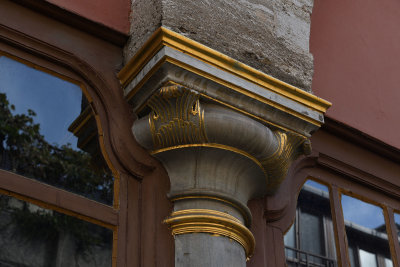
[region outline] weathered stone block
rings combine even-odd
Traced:
[[[161,25],[210,47],[233,58],[284,81],[307,91],[311,91],[311,83],[313,71],[313,58],[309,51],[310,17],[314,0],[240,0],[236,1],[226,0],[217,1],[203,0],[194,1],[184,0],[134,0],[132,4],[132,13],[131,38],[125,50],[126,59],[129,60],[154,31]]]

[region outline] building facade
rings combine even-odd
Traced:
[[[47,0],[1,0],[0,8],[0,266],[363,266],[399,266],[400,184],[400,144],[398,132],[399,106],[397,45],[400,39],[396,26],[399,22],[400,4],[394,0],[383,1],[262,0],[224,1],[147,0],[81,1]]]

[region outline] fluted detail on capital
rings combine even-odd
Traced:
[[[254,161],[260,168],[264,174],[267,185],[264,190],[264,194],[274,193],[286,176],[292,162],[297,158],[311,149],[308,138],[293,132],[278,129],[274,126],[265,125],[249,117],[222,106],[200,102],[201,94],[183,86],[172,83],[167,83],[152,95],[147,104],[151,111],[149,115],[137,122],[133,129],[134,133],[138,140],[144,147],[148,148],[153,155],[169,150],[183,149],[191,147],[210,147],[229,150],[246,156]],[[145,132],[149,130],[150,134]]]
[[[239,243],[244,250],[238,250],[242,256],[248,258],[253,254],[255,242],[250,230],[251,214],[245,208],[249,199],[274,193],[287,174],[290,165],[299,155],[303,154],[309,143],[307,138],[294,132],[286,131],[276,126],[263,123],[223,105],[205,100],[201,93],[175,83],[167,83],[148,98],[147,106],[150,110],[148,115],[135,122],[133,132],[136,138],[148,151],[162,162],[169,175],[171,186],[171,199],[174,203],[174,212],[165,221],[176,236],[176,245],[197,243],[193,246],[203,246],[205,241],[208,245],[231,246],[232,252]],[[204,242],[199,239],[191,239],[195,233],[211,234]],[[227,242],[226,238],[236,241],[235,245]],[[183,251],[181,246],[178,251]]]
[[[200,109],[199,94],[178,85],[171,84],[167,84],[150,98],[148,105],[152,110],[149,117],[150,128],[153,141],[154,149],[161,149],[167,147],[180,145],[184,144],[203,143],[207,142],[207,139],[204,127],[204,110]]]
[[[308,154],[311,150],[310,143],[308,139],[300,135],[288,132],[284,132],[280,130],[276,130],[274,133],[279,144],[277,150],[273,154],[266,158],[260,161],[267,174],[269,178],[267,187],[267,193],[271,193],[276,189],[286,176],[290,167],[291,163],[295,160],[300,156],[304,154]]]

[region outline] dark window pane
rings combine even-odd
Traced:
[[[345,195],[342,195],[342,205],[345,222],[346,232],[349,249],[350,258],[354,257],[351,262],[352,267],[369,267],[380,266],[378,267],[390,266],[391,262],[391,258],[390,251],[383,210],[379,207]]]
[[[112,204],[113,184],[113,179],[101,155],[98,142],[96,124],[87,101],[79,86],[25,65],[9,58],[0,55],[0,168],[62,188],[108,204]]]
[[[336,252],[334,235],[330,209],[329,191],[327,187],[314,181],[308,180],[301,190],[298,199],[296,220],[291,228],[286,234],[284,239],[285,243],[287,262],[289,266],[335,266],[336,262]]]
[[[305,251],[308,252],[319,255],[324,255],[323,238],[322,221],[322,217],[315,214],[310,213],[306,212],[302,212],[299,217],[300,217],[299,223],[300,227],[299,231],[300,239],[300,248]]]
[[[45,209],[30,203],[8,196],[0,195],[0,266],[15,267],[20,266],[29,267],[62,266],[76,267],[81,266],[108,267],[112,265],[112,231],[108,229],[51,210]]]

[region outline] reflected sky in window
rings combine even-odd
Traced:
[[[395,224],[397,229],[398,239],[400,242],[400,214],[396,213],[394,213]]]
[[[384,221],[383,212],[381,208],[379,207],[345,195],[342,195],[342,205],[344,217],[345,220],[369,228],[374,229],[381,226],[385,223]]]
[[[8,171],[47,183],[104,203],[111,204],[113,197],[113,178],[102,156],[98,141],[96,123],[87,104],[80,87],[75,84],[68,82],[9,58],[0,55],[0,169]],[[71,127],[75,130],[75,135],[67,129]],[[83,107],[87,112],[80,113]],[[79,149],[77,148],[78,140],[79,136]],[[32,112],[36,113],[35,117]]]
[[[68,127],[78,116],[81,110],[82,92],[79,86],[43,72],[6,57],[0,55],[0,93],[6,93],[9,102],[15,106],[14,114],[27,114],[28,109],[32,110],[37,114],[34,118],[35,123],[40,124],[40,133],[45,136],[46,141],[52,144],[63,145],[70,143],[72,148],[76,149],[77,138],[73,134],[68,131]]]
[[[312,180],[307,180],[304,184],[312,187],[329,193],[328,187],[324,185],[319,183]]]

